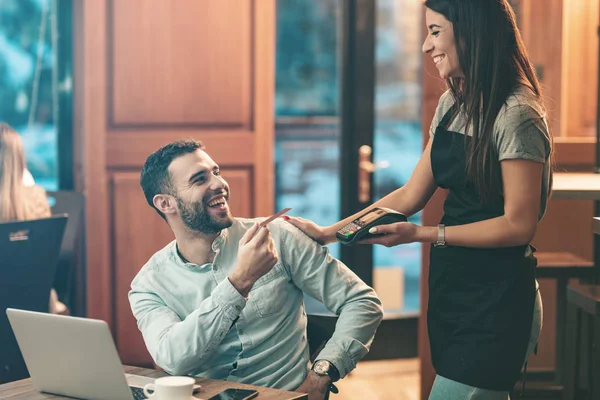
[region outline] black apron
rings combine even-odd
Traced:
[[[437,374],[462,383],[484,389],[510,391],[519,377],[526,353],[531,331],[535,298],[535,274],[536,261],[531,251],[526,253],[528,245],[514,247],[494,248],[474,248],[454,246],[430,247],[428,327],[432,359]],[[504,214],[503,199],[486,205],[482,203],[472,182],[467,179],[465,140],[472,140],[468,135],[445,130],[452,114],[452,108],[444,116],[436,130],[431,151],[431,165],[436,185],[450,190],[444,205],[444,215],[441,222],[447,226],[462,225],[498,217]],[[497,177],[497,184],[502,186],[501,177]]]

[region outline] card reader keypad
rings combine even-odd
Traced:
[[[353,235],[361,228],[361,224],[356,222],[352,222],[341,228],[339,232],[343,235],[348,237]]]

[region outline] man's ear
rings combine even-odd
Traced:
[[[173,196],[165,194],[158,194],[154,196],[153,201],[154,206],[165,215],[177,213],[177,209],[176,202]]]

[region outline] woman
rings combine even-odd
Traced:
[[[23,175],[26,168],[25,156],[22,142],[18,133],[5,123],[0,123],[0,222],[37,219],[50,217],[51,213],[49,204],[44,189],[38,186],[27,186],[24,182]],[[50,295],[49,311],[53,313],[66,313],[66,306],[57,299],[56,292],[52,289]]]
[[[433,242],[430,251],[428,325],[432,359],[437,373],[430,399],[506,399],[519,376],[522,365],[537,341],[541,324],[541,299],[537,290],[534,274],[536,263],[530,242],[544,213],[551,186],[552,139],[548,131],[539,83],[527,55],[516,25],[514,12],[506,0],[425,0],[428,35],[423,45],[423,52],[431,56],[448,89],[441,97],[430,130],[431,139],[408,183],[372,205],[388,207],[410,216],[424,207],[438,187],[450,189],[444,205],[445,216],[437,227],[426,227],[403,222],[373,228],[373,233],[384,234],[364,242],[391,246],[413,242]],[[358,217],[359,213],[328,227],[321,227],[300,218],[289,218],[290,222],[321,243],[334,242],[337,229]]]
[[[48,203],[44,189],[38,186],[25,186],[23,177],[26,167],[25,156],[22,142],[18,133],[13,130],[10,126],[4,123],[0,123],[0,221],[25,220],[43,218],[50,216],[50,207]]]

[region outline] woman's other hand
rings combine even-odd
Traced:
[[[372,228],[368,231],[373,234],[380,235],[359,241],[358,244],[378,244],[390,247],[405,243],[420,242],[430,242],[435,232],[430,232],[430,227],[419,226],[409,222],[399,222],[390,224],[380,225]]]
[[[309,220],[299,217],[295,217],[283,216],[282,218],[288,222],[295,226],[304,232],[308,236],[320,244],[323,245],[334,242],[335,240],[335,231],[332,235],[330,231],[330,227],[322,227]]]

